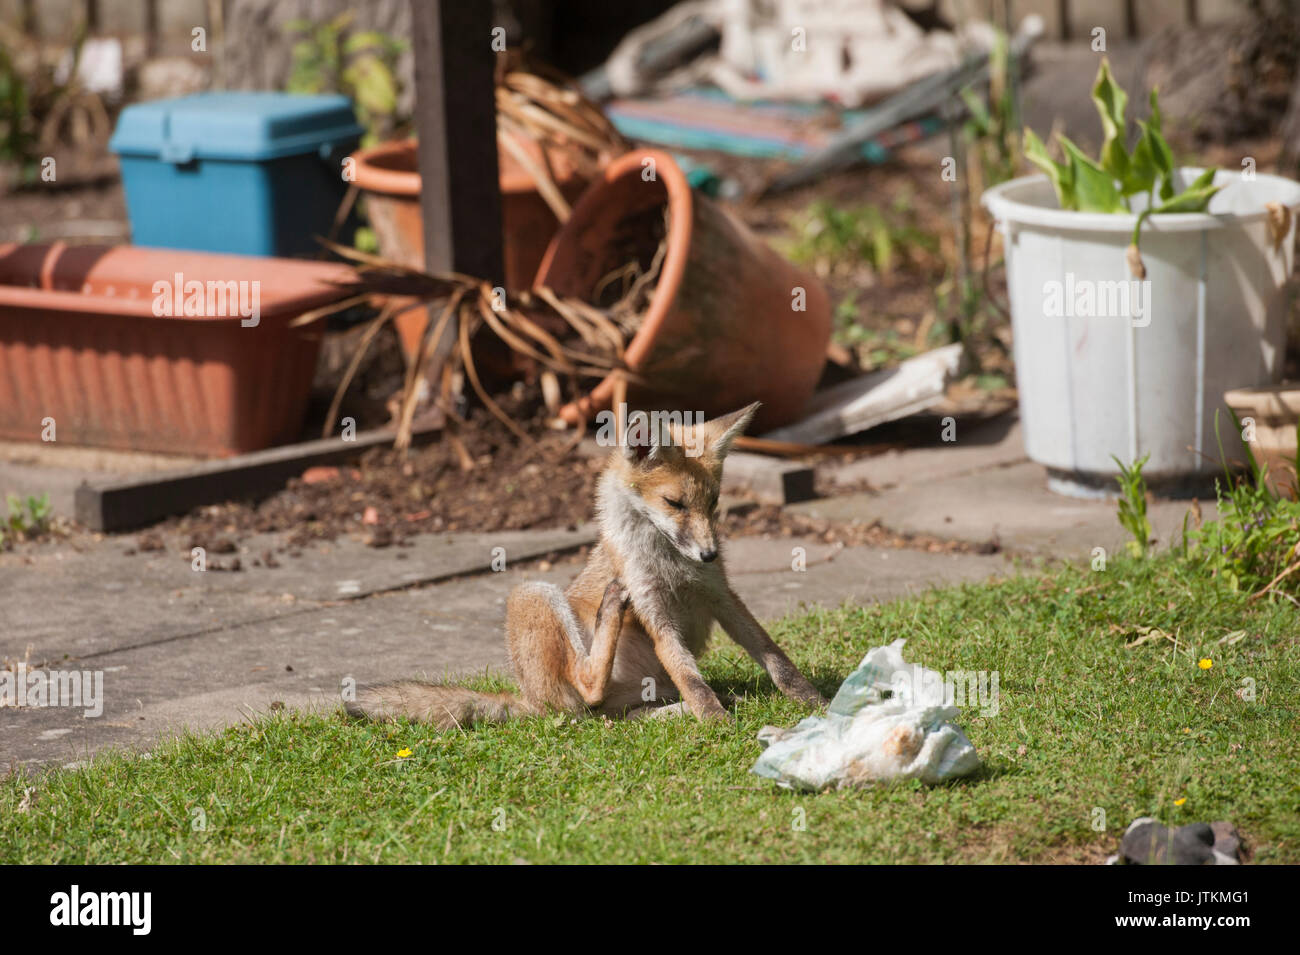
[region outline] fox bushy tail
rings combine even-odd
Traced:
[[[389,720],[401,718],[432,725],[440,729],[467,728],[478,723],[498,723],[543,711],[512,693],[484,693],[461,687],[405,680],[358,689],[356,700],[344,703],[349,715],[375,720]]]

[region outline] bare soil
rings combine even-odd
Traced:
[[[312,468],[269,497],[208,506],[160,524],[137,543],[140,548],[160,534],[177,534],[200,547],[268,531],[284,534],[276,552],[292,554],[313,541],[356,535],[374,548],[399,545],[415,534],[573,527],[588,519],[592,494],[601,462],[571,452],[575,436],[533,428],[534,442],[525,445],[488,414],[477,411],[455,435],[403,453],[390,448],[373,448],[352,464],[333,468]]]

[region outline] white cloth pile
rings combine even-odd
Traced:
[[[888,646],[873,648],[838,690],[826,717],[809,717],[790,729],[766,726],[757,735],[768,746],[751,769],[755,773],[775,780],[781,787],[811,791],[857,786],[897,779],[918,779],[930,785],[972,773],[981,766],[976,750],[955,722],[961,711],[950,703],[950,691],[942,674],[905,661],[901,652],[906,640],[900,639]]]

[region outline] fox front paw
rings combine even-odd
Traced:
[[[805,680],[800,684],[786,690],[786,695],[807,705],[815,708],[828,705],[830,701]]]
[[[790,698],[814,707],[825,705],[829,702],[793,664],[787,661],[785,666],[778,667],[770,671],[774,681],[783,694]]]
[[[811,707],[824,707],[831,701],[819,693],[815,686],[803,677],[797,684],[789,689],[785,695],[789,696]]]
[[[734,722],[734,719],[714,694],[703,696],[693,701],[685,704],[685,708],[698,719],[704,721],[719,721],[727,723]]]

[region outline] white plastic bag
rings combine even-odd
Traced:
[[[948,702],[944,675],[904,660],[901,652],[906,640],[900,639],[886,647],[874,647],[841,686],[824,717],[809,717],[790,729],[765,726],[757,736],[768,746],[751,769],[755,774],[771,778],[783,787],[810,791],[864,785],[879,781],[916,778],[932,784],[969,774],[981,766],[974,747],[954,722],[961,710]]]

